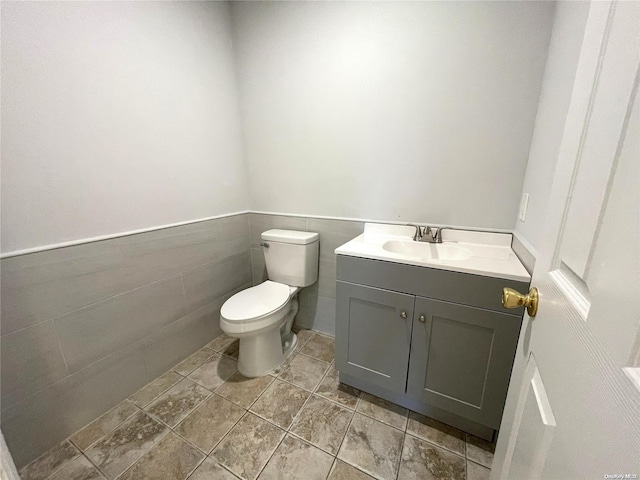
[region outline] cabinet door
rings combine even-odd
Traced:
[[[410,397],[498,430],[501,419],[522,319],[517,316],[440,301],[417,297],[416,302],[407,392]]]
[[[336,295],[336,367],[339,371],[395,392],[405,393],[411,336],[414,300],[415,296],[338,281]]]

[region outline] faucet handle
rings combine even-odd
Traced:
[[[415,224],[407,224],[407,226],[410,226],[415,228],[415,233],[413,239],[415,241],[420,241],[423,235],[423,231],[422,228],[424,227],[421,227]]]
[[[439,228],[437,227],[432,227],[426,226],[424,229],[424,236],[426,236],[430,237],[430,242],[438,242],[439,232]]]

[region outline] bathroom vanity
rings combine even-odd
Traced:
[[[500,302],[503,288],[508,287],[521,291],[527,291],[531,278],[511,249],[511,235],[457,230],[443,230],[443,243],[433,244],[413,241],[413,227],[367,224],[363,234],[337,249],[336,332],[336,367],[340,374],[340,381],[489,440],[499,428],[524,311],[522,307],[512,310],[505,309]]]

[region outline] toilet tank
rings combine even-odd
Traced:
[[[316,282],[318,277],[319,243],[319,234],[314,232],[308,232],[288,230],[272,229],[262,233],[262,247],[269,280],[292,286],[305,287]]]

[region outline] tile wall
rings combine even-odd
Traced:
[[[0,331],[1,427],[17,466],[23,465],[106,411],[220,334],[218,317],[221,304],[232,294],[252,284],[249,214],[243,214],[183,226],[3,259],[1,263],[1,326]]]
[[[207,343],[219,333],[219,310],[223,302],[235,292],[267,279],[260,242],[260,233],[271,228],[295,229],[318,232],[320,236],[319,282],[301,292],[297,325],[333,335],[335,323],[335,248],[363,232],[364,222],[297,217],[253,213],[233,216],[145,233],[2,259],[0,348],[1,388],[1,427],[16,463],[20,467],[109,409]]]

